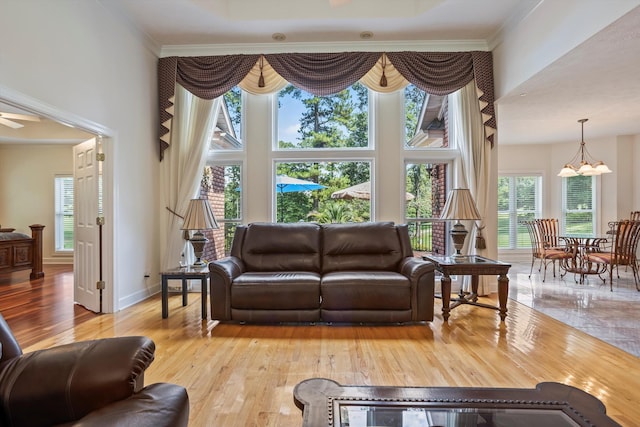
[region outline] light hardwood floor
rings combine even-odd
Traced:
[[[326,377],[343,384],[373,385],[519,387],[532,388],[539,382],[554,381],[571,385],[591,393],[603,401],[610,416],[624,426],[640,426],[640,359],[510,299],[507,321],[501,324],[496,311],[462,305],[453,311],[448,323],[443,323],[440,313],[440,301],[436,300],[436,319],[429,324],[405,326],[267,326],[220,324],[200,319],[199,293],[190,293],[188,306],[182,307],[179,293],[170,297],[169,318],[162,320],[160,298],[155,297],[114,314],[91,316],[61,330],[55,328],[49,336],[39,338],[24,350],[29,351],[78,340],[125,335],[148,335],[157,344],[156,359],[146,374],[146,383],[171,382],[186,386],[190,397],[190,426],[300,426],[302,414],[293,401],[293,388],[298,382],[311,377]],[[35,331],[24,328],[18,337],[28,339]],[[17,323],[20,316],[16,315],[8,324]]]

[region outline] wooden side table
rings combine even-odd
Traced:
[[[192,279],[201,280],[201,305],[202,319],[204,320],[208,319],[207,299],[207,280],[209,276],[209,268],[207,266],[203,268],[195,268],[189,267],[177,268],[164,271],[161,272],[162,302],[162,318],[168,318],[168,280],[175,279],[181,280],[182,288],[182,305],[187,306],[187,280]]]
[[[450,315],[450,310],[462,304],[466,304],[498,310],[502,321],[506,319],[507,311],[508,284],[509,280],[507,274],[511,265],[509,264],[475,255],[466,256],[461,258],[446,257],[431,255],[424,255],[423,259],[431,262],[435,265],[435,269],[443,275],[441,280],[442,294],[442,312],[444,320],[447,321]],[[498,275],[498,295],[499,307],[481,303],[477,301],[478,295],[477,295],[479,279],[480,275]],[[472,278],[472,292],[466,295],[461,288],[458,298],[451,298],[451,275],[470,275]]]

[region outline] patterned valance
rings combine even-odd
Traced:
[[[237,85],[251,94],[263,94],[277,92],[289,83],[315,95],[324,96],[336,93],[359,81],[373,91],[388,92],[400,89],[411,83],[430,94],[443,96],[456,91],[475,79],[485,125],[487,141],[493,146],[496,123],[494,105],[494,89],[492,59],[491,52],[474,51],[470,52],[388,52],[298,53],[208,56],[194,57],[166,57],[159,60],[158,73],[160,120],[160,160],[169,144],[175,83],[178,83],[193,94],[204,99],[215,99]]]

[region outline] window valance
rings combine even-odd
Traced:
[[[173,101],[176,82],[201,99],[215,99],[237,85],[251,94],[265,94],[277,92],[289,83],[316,95],[324,96],[339,92],[359,81],[372,90],[380,92],[389,92],[401,89],[410,83],[431,94],[443,96],[456,91],[475,79],[488,142],[493,146],[496,124],[494,108],[494,88],[491,52],[480,51],[464,52],[376,52],[298,53],[206,56],[194,57],[167,57],[159,59],[158,72],[160,123],[160,157],[162,161],[164,149],[169,148]]]

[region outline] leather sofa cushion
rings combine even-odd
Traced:
[[[411,309],[411,295],[410,282],[408,278],[398,273],[383,271],[353,271],[351,272],[336,272],[325,274],[321,282],[322,308],[328,310],[400,310]]]
[[[231,291],[231,307],[235,309],[267,309],[276,310],[309,309],[320,308],[320,277],[318,273],[308,272],[249,272],[240,275],[234,281]]]
[[[372,223],[328,224],[323,226],[323,262],[322,269],[323,273],[338,271],[372,270],[381,271],[398,271],[398,265],[403,257],[401,244],[396,227],[393,222],[378,222]]]
[[[321,265],[320,252],[321,229],[319,225],[311,223],[276,224],[272,223],[252,223],[247,228],[243,235],[242,256],[247,271],[301,271],[320,272]]]

